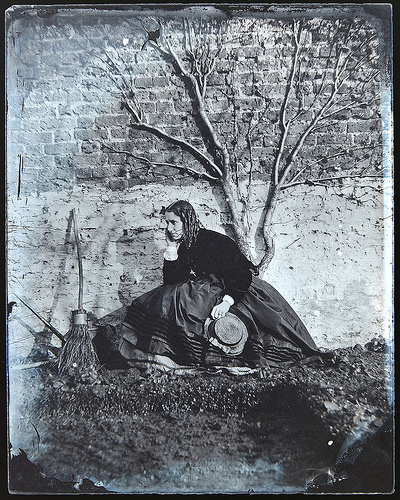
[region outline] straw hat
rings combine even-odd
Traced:
[[[208,318],[205,323],[205,333],[207,338],[210,343],[222,350],[225,354],[233,356],[241,354],[243,350],[248,337],[248,333],[245,325],[238,317],[233,314],[228,312],[225,316],[212,320]]]

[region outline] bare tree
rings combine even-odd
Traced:
[[[334,21],[321,19],[284,21],[271,21],[272,32],[265,29],[262,20],[244,19],[240,21],[183,20],[180,36],[168,29],[168,22],[153,21],[154,28],[150,29],[143,24],[146,37],[141,50],[155,50],[161,59],[169,64],[171,77],[180,78],[184,84],[192,106],[191,113],[204,147],[199,147],[192,139],[193,133],[178,136],[167,132],[168,121],[158,126],[150,123],[143,110],[129,65],[121,50],[116,48],[102,52],[100,69],[112,79],[122,96],[122,105],[131,116],[131,128],[151,135],[188,153],[196,160],[198,167],[185,163],[157,161],[135,151],[121,151],[148,165],[161,166],[176,169],[219,186],[226,201],[233,233],[242,251],[264,272],[274,256],[274,238],[271,229],[275,210],[279,202],[297,185],[317,186],[340,186],[343,180],[382,179],[379,91],[380,72],[377,33],[364,22],[344,19]],[[259,226],[263,246],[254,254],[254,236],[251,231],[249,213],[252,206],[252,190],[256,180],[265,184],[265,198]],[[216,121],[210,96],[211,78],[220,73],[224,64],[224,85],[218,87],[218,101],[224,103],[231,119],[229,123]],[[347,126],[366,123],[363,142],[355,143]],[[265,47],[275,52],[274,62],[280,61],[281,68],[268,66]],[[239,56],[246,49],[256,55],[246,59]],[[275,38],[271,47],[271,32]],[[243,73],[248,80],[243,83]],[[107,145],[109,151],[117,151]]]

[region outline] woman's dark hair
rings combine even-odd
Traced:
[[[196,241],[200,225],[198,217],[194,209],[191,204],[183,200],[179,200],[170,204],[165,210],[164,213],[171,212],[180,217],[183,224],[183,240],[187,248],[189,248]]]

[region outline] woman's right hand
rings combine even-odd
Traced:
[[[172,239],[168,230],[166,228],[165,233],[166,240],[167,246],[168,247],[178,248],[177,247],[177,242]]]

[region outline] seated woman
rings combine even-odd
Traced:
[[[170,367],[189,366],[238,366],[254,368],[284,364],[292,364],[310,356],[329,358],[330,354],[319,351],[303,323],[283,297],[270,285],[254,275],[254,265],[243,255],[234,241],[227,236],[201,227],[196,212],[187,201],[176,201],[165,209],[167,247],[164,255],[163,274],[163,284],[135,299],[128,308],[120,333],[120,352],[130,365],[140,360]]]

